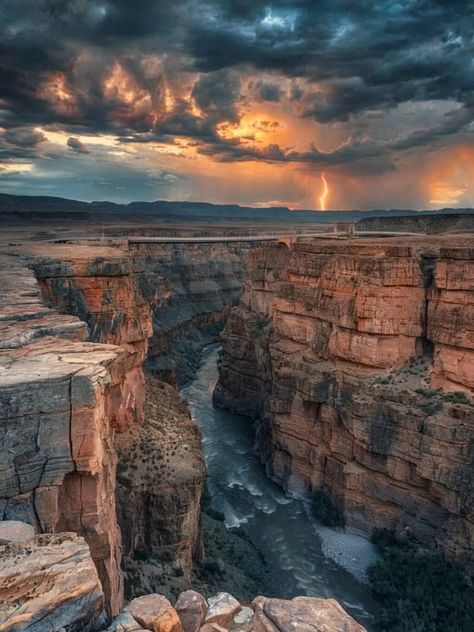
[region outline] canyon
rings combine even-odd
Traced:
[[[21,520],[32,525],[37,533],[73,532],[86,538],[104,591],[104,604],[111,615],[119,614],[123,601],[122,557],[132,562],[136,552],[157,555],[181,572],[188,583],[192,564],[201,557],[200,501],[205,475],[199,433],[174,387],[148,377],[146,405],[143,366],[147,357],[153,373],[173,383],[188,377],[197,363],[201,346],[215,337],[229,309],[240,295],[244,244],[226,249],[218,244],[207,248],[164,246],[154,252],[126,252],[120,249],[75,244],[37,245],[10,249],[1,255],[1,378],[0,382],[2,450],[0,505],[2,521]],[[195,349],[194,357],[187,348],[188,344]]]
[[[413,537],[428,551],[441,547],[447,558],[473,569],[474,512],[472,495],[474,410],[473,400],[474,320],[474,241],[447,237],[406,238],[402,246],[396,239],[313,240],[301,240],[290,247],[272,244],[249,254],[243,302],[231,312],[222,336],[223,350],[214,400],[217,405],[256,419],[258,447],[270,476],[292,494],[303,496],[322,491],[344,516],[346,528],[369,535],[380,527]]]
[[[19,520],[33,526],[35,537],[0,547],[0,560],[12,562],[45,555],[56,570],[72,554],[89,580],[72,611],[66,608],[62,627],[89,617],[91,630],[120,614],[115,630],[163,629],[135,619],[132,611],[123,614],[124,580],[139,583],[127,596],[160,592],[152,573],[177,575],[183,591],[191,586],[192,570],[203,554],[200,502],[207,476],[198,429],[176,388],[189,382],[200,363],[202,348],[220,337],[223,348],[214,402],[257,422],[257,445],[269,476],[291,495],[305,496],[321,489],[344,514],[347,528],[369,535],[376,526],[414,535],[424,548],[442,547],[447,557],[472,569],[472,478],[474,319],[474,241],[444,236],[424,240],[407,239],[403,246],[394,239],[299,240],[289,246],[245,241],[233,244],[120,244],[110,247],[86,243],[4,245],[0,254],[0,520]],[[300,615],[302,623],[320,615],[328,630],[363,630],[335,603],[309,603],[261,599],[252,604],[251,627],[225,619],[224,629],[284,630]],[[217,630],[216,624],[202,619],[196,629]],[[60,598],[53,587],[50,602],[61,613]],[[160,559],[160,565],[147,574],[148,558]],[[0,623],[1,631],[14,629],[8,617]],[[10,607],[16,612],[15,590],[10,592]],[[30,586],[19,592],[38,596]],[[70,568],[64,570],[69,591]]]

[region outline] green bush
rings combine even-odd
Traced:
[[[443,408],[443,404],[440,400],[436,399],[429,402],[418,406],[427,416],[435,415],[434,414],[438,412]]]
[[[313,514],[324,525],[332,527],[344,527],[345,525],[344,513],[334,504],[328,493],[323,490],[314,490],[311,497]]]
[[[148,552],[142,549],[135,549],[133,552],[133,559],[136,561],[147,561],[149,560],[149,556]]]
[[[373,539],[380,546],[381,560],[369,568],[368,575],[373,596],[382,604],[382,611],[378,623],[382,632],[471,632],[474,628],[474,592],[471,584],[458,568],[445,561],[440,554],[423,554],[417,551],[412,541],[397,543],[392,532],[378,532]]]
[[[443,399],[450,402],[455,403],[465,404],[469,405],[471,403],[469,399],[464,392],[460,391],[454,391],[456,392],[447,393],[443,395]]]

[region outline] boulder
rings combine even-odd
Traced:
[[[107,629],[105,632],[145,632],[145,628],[140,625],[130,613],[124,612],[117,617]]]
[[[174,608],[177,612],[183,628],[183,632],[198,632],[200,629],[205,619],[208,607],[205,598],[199,593],[193,590],[189,590],[180,594]]]
[[[250,632],[253,627],[253,619],[254,613],[252,609],[248,606],[244,606],[235,616],[233,620],[233,624],[232,629],[233,632]]]
[[[323,599],[308,597],[297,597],[291,600],[284,600],[261,597],[257,597],[252,603],[255,612],[253,624],[253,632],[293,632],[297,630],[301,632],[365,632],[365,628],[359,624],[351,617],[344,610],[334,599]]]
[[[208,609],[205,621],[207,623],[215,623],[224,626],[232,622],[234,617],[241,608],[240,604],[231,594],[222,591],[215,596],[208,599]]]
[[[176,611],[166,597],[156,594],[151,594],[134,599],[125,607],[125,612],[131,614],[136,621],[144,628],[153,632],[184,632]]]

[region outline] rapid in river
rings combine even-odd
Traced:
[[[250,419],[213,407],[212,394],[218,377],[217,364],[219,349],[214,345],[204,350],[202,361],[194,380],[181,390],[181,394],[188,404],[191,414],[201,431],[203,448],[208,470],[208,489],[213,507],[224,514],[226,527],[242,529],[263,556],[273,579],[275,596],[286,598],[302,595],[336,599],[350,614],[369,629],[374,630],[374,616],[377,606],[371,598],[369,589],[365,581],[365,570],[377,557],[373,545],[365,538],[322,526],[315,520],[307,503],[289,497],[267,477],[258,455],[254,449],[254,429]]]

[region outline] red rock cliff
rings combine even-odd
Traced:
[[[164,352],[170,354],[175,346],[189,347],[193,338],[200,350],[199,328],[223,318],[228,294],[236,290],[237,282],[232,278],[225,280],[225,269],[218,271],[218,267],[204,269],[207,251],[200,253],[193,244],[181,248],[164,244],[146,251],[149,256],[141,258],[114,248],[57,247],[54,258],[46,257],[37,249],[32,263],[46,301],[61,311],[75,314],[88,324],[90,340],[118,345],[126,351],[128,368],[126,380],[113,393],[114,407],[106,413],[117,432],[115,444],[119,451],[119,483],[116,494],[119,523],[124,541],[124,553],[127,565],[137,552],[154,555],[178,565],[189,579],[193,561],[200,556],[200,500],[205,474],[198,431],[174,388],[165,386],[150,378],[145,389],[142,366],[147,355],[148,339],[154,333],[152,351],[159,340]],[[189,450],[184,464],[182,454],[171,456],[167,451],[169,446],[179,442],[179,434]],[[168,471],[163,470],[164,453],[173,462]],[[236,265],[237,257],[233,256],[229,265]],[[214,247],[215,254],[224,257],[223,253]],[[151,328],[152,314],[155,327]]]
[[[117,250],[93,255],[91,248],[85,251],[73,247],[50,250],[47,256],[40,250],[29,256],[45,296],[62,311],[80,313],[88,322],[93,339],[116,344],[97,344],[85,341],[90,335],[87,324],[75,316],[63,315],[44,305],[36,279],[23,258],[2,255],[0,349],[0,428],[3,450],[0,474],[0,515],[2,519],[20,519],[32,524],[37,532],[73,531],[84,536],[89,545],[101,579],[109,611],[114,615],[122,605],[121,541],[115,506],[115,472],[117,459],[114,444],[114,433],[142,420],[144,395],[142,365],[151,328],[148,308],[137,291],[134,273],[127,258]],[[79,300],[82,312],[71,304]]]
[[[45,302],[61,312],[76,315],[88,325],[90,341],[118,345],[127,352],[127,380],[114,393],[115,407],[112,412],[114,427],[121,431],[133,424],[142,422],[145,390],[142,366],[147,354],[148,340],[152,334],[151,311],[139,289],[139,278],[142,271],[128,254],[114,248],[95,248],[80,246],[55,247],[53,256],[44,256],[38,248],[31,263],[37,278]]]
[[[377,526],[399,531],[409,528],[426,547],[442,546],[449,558],[472,564],[474,538],[472,489],[474,424],[473,387],[474,260],[472,244],[461,247],[445,238],[432,238],[422,243],[409,239],[402,247],[394,239],[298,242],[289,250],[284,247],[265,247],[249,255],[243,304],[233,311],[222,336],[223,354],[215,399],[218,404],[260,419],[258,439],[270,475],[288,490],[299,494],[323,488],[344,511],[347,526],[369,534]]]

